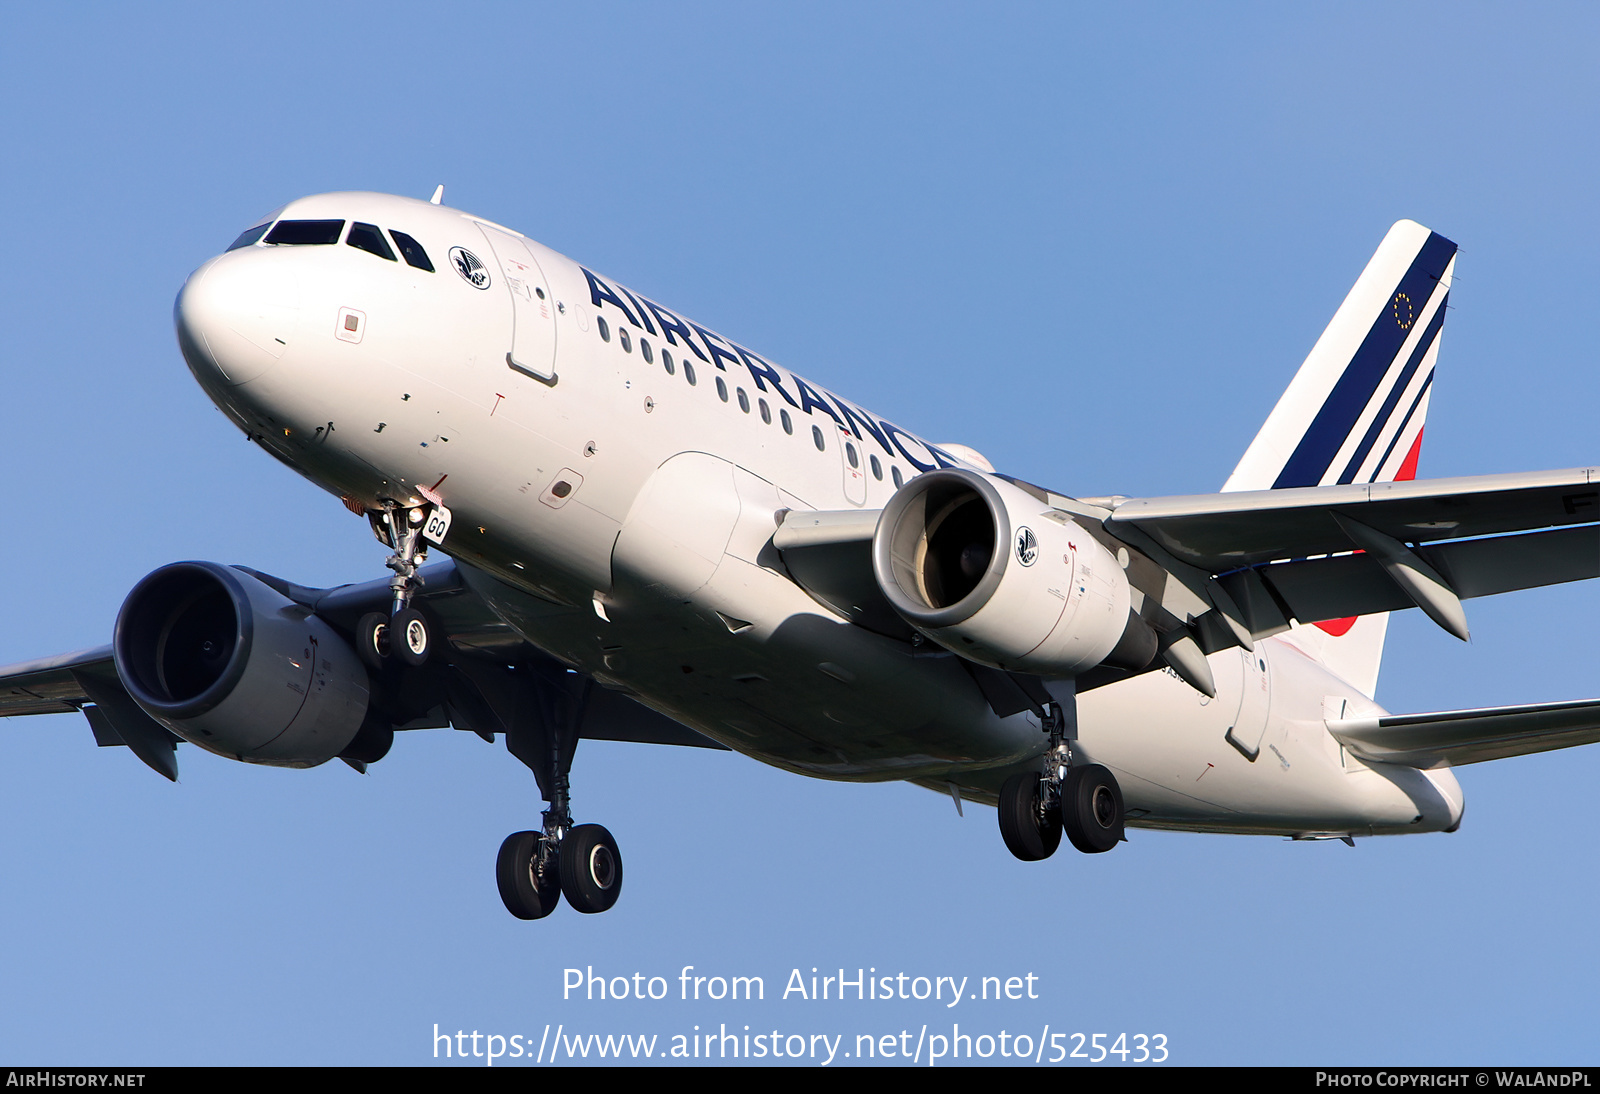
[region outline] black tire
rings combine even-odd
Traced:
[[[563,839],[560,858],[560,888],[568,903],[578,912],[592,914],[606,911],[614,905],[620,893],[623,878],[621,857],[614,839],[604,827],[590,824],[573,827]]]
[[[432,631],[429,623],[420,611],[414,608],[406,608],[395,614],[389,622],[389,643],[391,654],[405,665],[418,666],[427,663],[432,647]]]
[[[1067,836],[1075,848],[1084,853],[1103,853],[1115,847],[1124,837],[1124,803],[1118,784],[1110,771],[1097,763],[1069,769],[1062,793],[1062,817]]]
[[[556,869],[548,868],[542,877],[537,872],[537,856],[544,838],[540,832],[526,831],[509,835],[499,849],[496,867],[497,884],[505,907],[518,919],[531,920],[542,918],[554,910],[560,899],[560,888]]]
[[[1040,780],[1037,773],[1016,773],[1008,779],[1001,790],[999,802],[999,825],[1004,842],[1014,856],[1023,861],[1038,861],[1050,857],[1059,846],[1062,830],[1059,814],[1052,810],[1042,814],[1038,807]]]
[[[383,669],[389,654],[389,620],[387,615],[377,612],[364,614],[356,627],[355,640],[356,650],[362,662],[374,669]]]

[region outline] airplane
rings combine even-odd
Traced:
[[[1453,766],[1600,741],[1600,699],[1393,715],[1373,701],[1389,613],[1413,607],[1466,640],[1465,599],[1600,576],[1600,468],[1415,480],[1457,245],[1411,220],[1393,225],[1219,493],[1168,497],[1072,497],[1001,472],[970,446],[931,442],[514,230],[442,203],[442,186],[430,201],[359,191],[306,196],[260,218],[188,278],[174,304],[177,344],[197,383],[249,440],[344,503],[388,550],[388,578],[315,589],[251,568],[185,560],[155,569],[127,594],[108,645],[0,668],[0,716],[80,711],[100,746],[121,746],[173,781],[180,742],[241,762],[306,769],[338,758],[362,773],[385,757],[400,731],[453,727],[505,745],[533,774],[546,807],[539,827],[508,835],[496,856],[496,886],[514,917],[609,910],[622,891],[622,854],[602,824],[575,824],[568,776],[582,738],[727,749],[804,776],[845,781],[905,780],[963,803],[994,805],[1005,848],[1027,862],[1050,858],[1064,836],[1082,853],[1107,853],[1137,828],[1330,839],[1457,830],[1465,806]]]

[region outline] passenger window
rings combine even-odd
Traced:
[[[356,222],[352,226],[346,241],[349,246],[358,248],[390,261],[397,261],[396,257],[378,228],[371,224]]]
[[[422,246],[412,237],[404,233],[390,229],[390,233],[406,262],[412,267],[429,272],[435,272],[434,267]]]
[[[669,375],[675,374],[675,366],[671,354],[669,350],[663,349],[661,354],[665,372]]]
[[[759,411],[762,421],[766,424],[770,425],[772,421],[772,417],[769,405],[766,400],[763,398],[758,400]]]
[[[786,409],[780,409],[780,417],[781,425],[785,433],[789,435],[793,435],[793,427],[792,420],[789,413]]]
[[[820,428],[814,425],[812,428],[812,433],[815,446],[820,451],[825,451],[825,441],[824,436]]]
[[[870,455],[869,462],[871,471],[875,480],[881,481],[883,476],[881,463],[876,455]]]
[[[697,385],[697,380],[694,368],[691,362],[686,359],[683,362],[683,370],[686,380],[692,386]]]
[[[271,221],[254,226],[237,237],[233,243],[226,250],[230,251],[252,245],[258,241],[271,225]]]
[[[729,397],[727,387],[724,381],[721,377],[716,377],[716,386],[719,397],[722,401],[727,402]]]
[[[277,223],[265,237],[265,243],[276,245],[327,245],[337,243],[345,223],[341,220],[282,220]]]
[[[894,486],[898,489],[903,486],[903,477],[900,469],[896,466],[891,466],[891,475]]]
[[[847,441],[845,446],[848,463],[851,468],[859,468],[860,464],[859,458],[854,444]]]
[[[736,390],[737,400],[742,411],[748,414],[750,410],[750,405],[748,397],[744,389],[740,388]]]
[[[654,359],[652,349],[647,339],[641,337],[639,341],[640,350],[644,360],[648,363],[653,363]]]
[[[626,328],[619,327],[619,341],[625,352],[632,353],[632,345],[630,335]]]
[[[609,343],[611,338],[609,326],[604,317],[597,317],[597,329],[603,341]]]

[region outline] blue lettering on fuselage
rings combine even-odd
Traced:
[[[767,388],[764,378],[771,381],[773,389],[792,407],[799,408],[799,403],[783,388],[781,377],[775,368],[759,356],[736,343],[732,343],[735,350],[740,356],[751,375],[753,381],[759,391],[765,392]]]
[[[656,334],[656,330],[651,324],[650,319],[641,305],[638,298],[623,286],[620,285],[616,287],[632,301],[643,323],[643,327],[651,334]]]
[[[924,472],[934,470],[939,464],[925,462],[912,455],[908,449],[905,440],[920,447],[936,460],[931,447],[922,442],[917,438],[885,420],[883,426],[885,433],[889,435],[902,456],[917,469]]]
[[[626,305],[612,290],[612,288],[585,268],[583,270],[589,286],[592,305],[597,309],[602,308],[605,302],[609,302],[621,312],[636,329],[642,326]]]
[[[884,431],[874,422],[872,418],[859,408],[834,395],[834,401],[843,414],[850,429],[857,439],[862,439],[861,431],[857,426],[865,429],[877,442],[887,455],[893,458],[896,454]]]
[[[800,394],[801,402],[800,410],[809,415],[813,406],[818,407],[828,414],[842,428],[847,428],[844,422],[822,395],[799,377],[791,374],[794,383]]]
[[[692,322],[683,320],[671,311],[618,285],[615,289],[586,268],[581,267],[588,283],[592,304],[598,311],[609,303],[634,327],[656,334],[648,313],[652,313],[660,327],[660,333],[670,345],[686,347],[703,361],[727,372],[725,361],[736,365],[742,363],[759,391],[773,390],[795,409],[811,417],[815,407],[830,416],[841,430],[861,440],[863,428],[891,459],[897,455],[922,472],[960,464],[953,456],[883,419],[879,419],[833,394],[813,387],[796,374],[788,371],[787,378],[799,395],[798,403],[785,387],[783,372],[759,355]],[[697,345],[693,333],[697,333],[710,356]],[[638,313],[631,309],[621,296],[626,296]],[[913,454],[913,450],[927,455],[927,460]]]
[[[723,358],[734,365],[739,363],[735,355],[723,347],[719,346],[715,340],[718,336],[698,325],[691,322],[690,326],[699,334],[706,347],[711,353],[715,366],[720,370],[726,371],[726,366],[722,364]]]
[[[677,336],[681,336],[681,344],[685,346],[703,361],[710,361],[695,343],[688,326],[675,314],[645,297],[643,302],[654,314],[668,343],[674,345],[680,344]]]

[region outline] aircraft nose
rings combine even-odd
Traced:
[[[300,288],[295,277],[273,254],[251,249],[221,255],[194,273],[179,293],[174,310],[181,350],[198,379],[213,377],[235,387],[261,376],[278,362],[295,342],[300,316]]]

